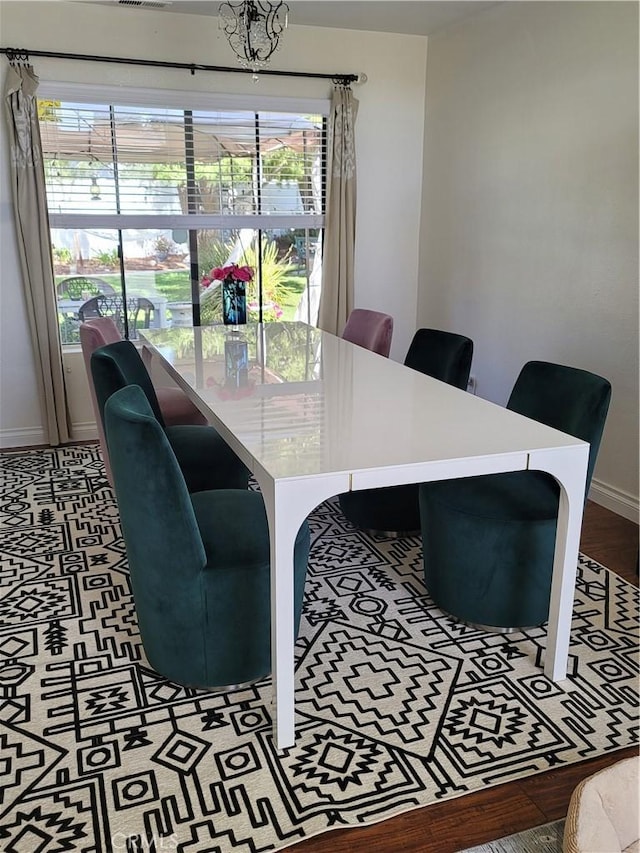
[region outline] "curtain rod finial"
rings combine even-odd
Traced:
[[[19,64],[27,64],[29,61],[29,53],[25,49],[17,48],[9,48],[4,51],[10,64],[12,65]]]
[[[367,83],[368,81],[368,77],[366,73],[364,72],[360,72],[358,73],[357,82],[356,80],[357,85],[361,85]]]

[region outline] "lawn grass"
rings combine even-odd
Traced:
[[[282,320],[293,320],[298,305],[306,284],[306,277],[302,275],[292,275],[284,278],[281,287],[281,293],[282,293],[280,305],[283,311]]]
[[[191,301],[191,285],[190,274],[188,270],[180,270],[176,271],[167,271],[157,272],[155,281],[158,291],[167,298],[168,302],[178,302]]]

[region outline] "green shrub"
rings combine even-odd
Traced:
[[[291,253],[289,252],[282,258],[278,260],[278,244],[274,241],[267,242],[267,238],[263,237],[262,244],[262,281],[263,303],[271,303],[279,305],[283,297],[282,289],[283,281],[290,273],[293,268],[290,259]],[[254,244],[246,250],[240,263],[250,266],[256,271],[254,278],[248,288],[248,302],[257,301],[258,293],[257,270],[257,256]]]
[[[175,243],[167,237],[161,234],[154,242],[154,249],[157,255],[165,256],[170,254],[175,251]]]
[[[71,317],[67,316],[62,317],[59,314],[60,339],[62,344],[76,344],[80,343],[79,326],[78,321]]]
[[[96,254],[96,259],[104,266],[108,267],[119,266],[119,257],[117,248],[112,250],[110,251],[102,251]]]
[[[54,261],[61,264],[67,264],[71,263],[71,253],[69,249],[64,247],[60,248],[53,246],[52,249],[52,253]]]
[[[214,268],[224,266],[233,248],[233,242],[226,242],[221,239],[217,231],[202,230],[198,232],[198,254],[201,275],[208,272]]]

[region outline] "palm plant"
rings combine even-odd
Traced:
[[[279,304],[282,297],[282,287],[284,279],[289,275],[294,266],[290,262],[290,251],[282,258],[278,259],[278,245],[263,236],[262,241],[262,260],[259,268],[255,240],[243,250],[241,255],[234,261],[239,265],[249,265],[254,271],[254,278],[247,286],[248,313],[257,316],[259,287],[257,270],[261,269],[262,281],[262,304],[277,318],[279,314]],[[208,273],[212,268],[221,267],[228,263],[236,248],[236,240],[224,242],[213,236],[212,232],[202,232],[211,236],[199,243],[199,255],[201,259],[201,274]],[[201,299],[201,321],[205,326],[222,320],[222,290],[219,282],[213,282],[203,293]]]

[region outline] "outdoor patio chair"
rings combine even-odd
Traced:
[[[92,295],[115,295],[116,291],[110,283],[98,277],[78,276],[73,276],[61,280],[56,286],[56,293],[59,298],[64,298],[80,300],[88,293]]]
[[[100,317],[109,317],[113,320],[122,336],[127,332],[130,339],[136,339],[138,329],[149,328],[156,309],[152,301],[146,297],[129,297],[126,301],[126,330],[125,326],[125,313],[124,308],[125,304],[122,298],[118,295],[109,296],[101,294],[91,298],[81,305],[77,312],[81,323],[87,320]]]
[[[123,305],[121,297],[115,294],[111,296],[100,294],[85,301],[78,309],[78,315],[81,323],[89,319],[108,316],[112,318],[121,332],[123,331],[123,323],[122,319]]]
[[[153,317],[155,313],[155,307],[152,301],[145,297],[131,297],[127,301],[130,337],[136,337],[137,329],[142,329],[149,328]]]

